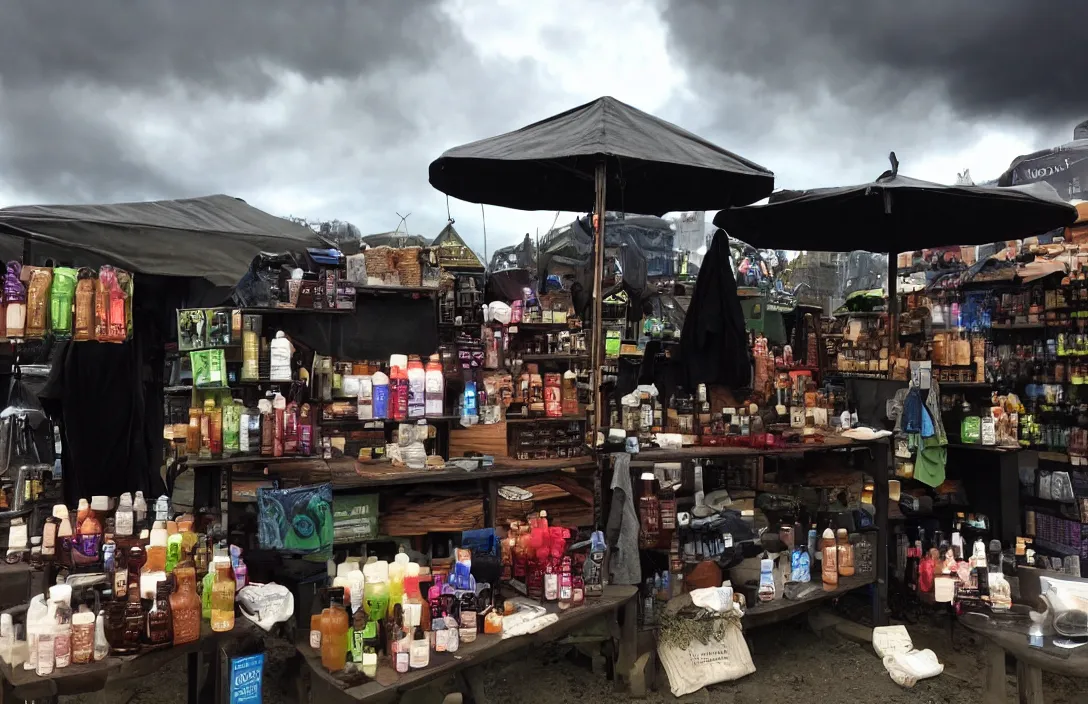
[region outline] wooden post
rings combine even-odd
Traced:
[[[1006,681],[1005,650],[990,642],[986,647],[985,661],[986,665],[983,684],[983,704],[1006,704]]]
[[[1020,704],[1045,704],[1044,699],[1042,680],[1042,671],[1039,667],[1027,664],[1022,661],[1017,660],[1017,681],[1019,700]]]
[[[874,487],[873,497],[875,509],[875,521],[877,529],[877,541],[874,559],[875,579],[872,605],[874,626],[888,625],[888,568],[889,546],[888,542],[889,462],[890,445],[882,442],[873,445],[871,450],[872,454],[869,464],[872,468]]]

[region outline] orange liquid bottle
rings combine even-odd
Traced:
[[[343,588],[331,588],[328,593],[330,602],[330,607],[323,610],[321,620],[321,654],[322,664],[328,671],[335,672],[344,669],[346,662],[348,622],[348,617],[343,605],[344,592]]]

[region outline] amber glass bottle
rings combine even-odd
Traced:
[[[146,630],[147,616],[140,599],[138,583],[130,582],[128,589],[128,600],[125,607],[122,645],[121,649],[114,649],[115,654],[135,653],[139,651]]]
[[[170,605],[173,617],[173,645],[180,645],[196,641],[200,635],[202,604],[196,593],[196,575],[193,567],[181,566],[176,569],[174,574],[177,581],[177,589],[170,597]]]

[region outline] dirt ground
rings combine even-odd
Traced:
[[[678,701],[670,694],[663,676],[645,701],[649,704],[680,701],[713,704],[753,704],[791,700],[797,697],[826,704],[856,704],[879,702],[890,704],[977,704],[981,699],[981,672],[978,646],[961,627],[953,630],[935,625],[909,626],[915,644],[933,648],[946,667],[945,673],[906,691],[892,682],[872,649],[827,631],[815,635],[804,618],[751,633],[751,651],[758,672],[739,681],[714,686]],[[488,665],[484,678],[488,702],[530,704],[609,704],[632,701],[626,693],[616,691],[613,682],[592,673],[586,663],[573,656],[569,647],[555,645],[519,654],[517,658]],[[138,684],[131,700],[132,704],[182,704],[185,700],[185,674],[181,661]],[[270,704],[294,703],[291,683],[278,680],[292,649],[270,640],[263,701]],[[1048,704],[1087,704],[1088,696],[1074,680],[1045,676]],[[91,696],[61,698],[65,704],[88,704],[105,700]],[[1012,675],[1008,679],[1009,701],[1016,701]],[[440,701],[440,697],[421,697],[419,702]],[[115,703],[120,697],[109,697]]]

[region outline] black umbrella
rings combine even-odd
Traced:
[[[896,308],[896,255],[900,252],[952,244],[977,245],[1032,236],[1074,223],[1077,210],[1061,199],[1053,188],[1043,183],[1008,188],[940,185],[898,175],[898,160],[891,153],[892,168],[873,182],[854,186],[815,189],[806,191],[783,191],[772,195],[768,204],[723,210],[715,216],[714,224],[758,248],[773,248],[845,252],[859,250],[889,253],[889,307],[893,315],[892,325],[893,345],[896,335],[894,315]]]
[[[773,188],[773,172],[718,147],[670,123],[650,115],[608,96],[594,101],[510,133],[453,148],[430,164],[429,182],[440,191],[463,200],[525,210],[560,210],[595,213],[594,224],[593,342],[595,371],[600,369],[603,350],[600,339],[604,212],[612,210],[660,215],[673,210],[701,210],[752,203],[768,195]],[[595,416],[599,428],[600,404],[597,398]]]
[[[608,178],[605,209],[659,215],[672,211],[708,209],[749,204],[769,195],[773,187],[773,172],[717,146],[677,126],[610,97],[604,97],[515,131],[450,149],[430,165],[429,180],[440,191],[463,200],[526,210],[556,210],[587,212],[594,205],[594,181],[599,166],[604,165]]]

